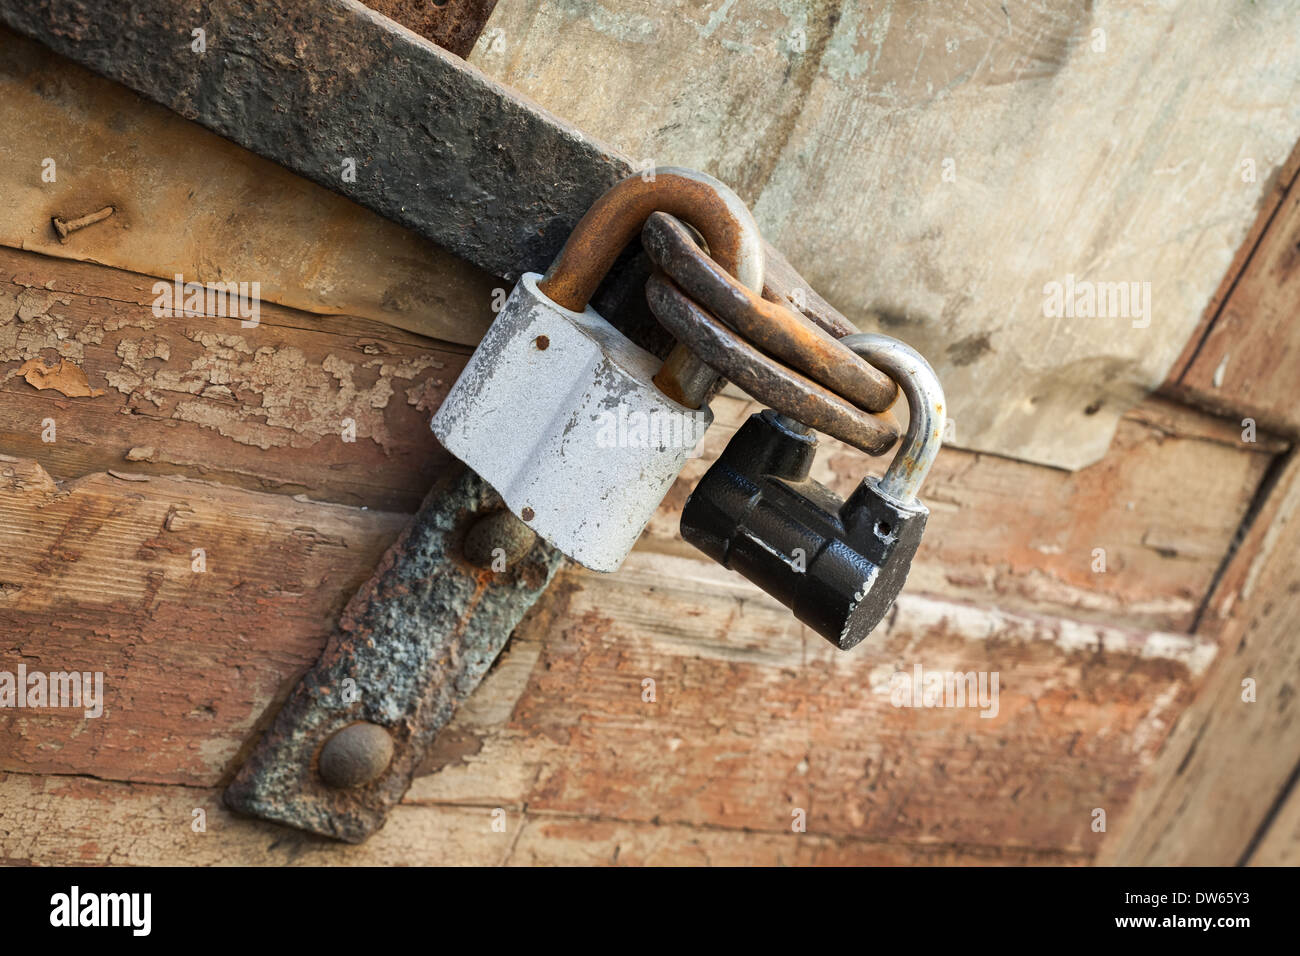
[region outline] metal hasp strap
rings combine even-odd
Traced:
[[[504,512],[495,493],[471,471],[463,468],[450,486],[432,492],[412,524],[385,555],[374,578],[352,598],[322,656],[300,682],[226,792],[225,801],[232,809],[350,842],[360,842],[378,829],[405,793],[426,750],[451,717],[457,703],[475,689],[523,615],[547,587],[563,557],[529,532],[521,557],[508,540],[497,542],[504,563],[515,558],[503,572],[475,565],[466,554],[466,541],[478,522]]]
[[[444,50],[353,0],[132,0],[122,3],[87,3],[82,0],[0,0],[0,22],[103,76],[435,242],[473,264],[510,281],[529,271],[544,273],[581,217],[603,193],[635,170],[631,159],[586,135]],[[857,330],[810,288],[776,249],[764,242],[766,299],[791,303],[838,337]],[[620,261],[595,305],[618,326],[620,311],[642,306],[647,267],[642,257]],[[341,177],[344,157],[359,158],[355,182]],[[191,50],[192,29],[205,30],[206,53]],[[646,333],[670,342],[655,326]],[[636,342],[642,336],[620,326]]]

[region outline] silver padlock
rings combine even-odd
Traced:
[[[609,190],[583,217],[545,277],[528,272],[520,280],[433,419],[431,428],[443,445],[493,486],[510,510],[550,544],[580,564],[597,571],[617,571],[713,419],[708,407],[690,408],[690,397],[700,389],[680,388],[670,375],[672,398],[655,381],[661,362],[625,337],[586,303],[615,259],[653,211],[669,212],[696,228],[719,263],[750,288],[761,293],[763,282],[762,238],[747,208],[729,188],[709,175],[670,166],[628,178]]]

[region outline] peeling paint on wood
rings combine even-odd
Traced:
[[[428,418],[465,363],[467,352],[361,320],[311,316],[263,303],[258,328],[244,329],[236,318],[154,315],[152,278],[0,248],[0,437],[7,451],[36,453],[57,478],[72,477],[131,461],[148,464],[146,471],[216,477],[266,489],[367,506],[413,511],[448,457],[428,431]],[[32,370],[51,364],[66,371],[57,381],[67,384],[70,367],[80,370],[83,393],[94,395],[61,408],[29,387]],[[44,442],[42,422],[54,419],[59,439]]]
[[[32,359],[22,365],[18,372],[28,384],[39,390],[53,389],[68,397],[97,397],[104,394],[103,389],[91,389],[85,374],[80,368],[64,359],[60,359],[57,365],[47,366],[41,359]]]

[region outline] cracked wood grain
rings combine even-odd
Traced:
[[[83,777],[39,777],[0,773],[0,862],[9,865],[84,865],[102,862],[122,866],[185,864],[273,866],[512,865],[898,865],[911,862],[945,865],[1079,864],[1077,855],[1011,848],[894,843],[837,839],[820,834],[760,833],[676,824],[653,825],[609,819],[556,814],[509,807],[505,833],[491,830],[491,807],[461,804],[409,804],[396,807],[387,826],[363,846],[340,845],[229,814],[216,790],[115,783]],[[204,810],[206,831],[193,830],[195,809]],[[38,817],[48,823],[44,828],[27,828],[24,821]]]
[[[0,648],[4,660],[25,659],[33,669],[104,672],[106,691],[104,716],[86,721],[64,710],[7,712],[0,734],[5,768],[45,773],[91,773],[106,777],[176,783],[214,782],[284,686],[319,650],[344,605],[406,523],[406,516],[291,499],[175,477],[91,475],[59,485],[36,463],[4,456],[0,463]]]
[[[1300,546],[1300,460],[1294,454],[1280,467],[1242,544],[1220,580],[1198,631],[1222,645],[1224,651],[1194,703],[1181,715],[1127,814],[1107,839],[1100,860],[1116,864],[1228,866],[1251,863],[1274,864],[1297,858],[1300,834],[1295,827],[1294,784],[1300,763],[1300,697],[1297,693],[1297,676],[1300,672],[1300,643],[1295,640],[1295,622],[1300,613],[1300,577],[1294,558]],[[1254,682],[1254,700],[1248,700],[1246,681]]]
[[[875,645],[851,656],[832,653],[765,595],[704,561],[636,551],[622,574],[608,577],[567,570],[516,634],[516,645],[469,709],[440,738],[408,801],[518,807],[579,817],[784,833],[796,808],[806,810],[810,831],[829,838],[1029,850],[1085,857],[1094,852],[1090,808],[1122,805],[1215,651],[1212,641],[907,596]],[[395,517],[171,478],[132,482],[97,475],[60,487],[31,462],[7,461],[0,490],[3,596],[0,615],[9,656],[105,672],[108,697],[104,718],[88,720],[61,713],[25,713],[0,728],[2,770],[212,787],[224,782],[256,721],[318,653],[350,587],[365,575],[401,521]],[[916,663],[935,670],[999,670],[1002,690],[996,717],[983,719],[975,709],[919,710],[891,706],[889,676]],[[207,545],[207,573],[191,571],[191,548]],[[656,681],[655,701],[643,696],[647,677]]]

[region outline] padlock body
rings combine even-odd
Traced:
[[[537,289],[539,274],[524,274],[433,419],[432,430],[446,448],[472,468],[498,492],[510,510],[553,546],[586,567],[609,572],[618,569],[713,419],[709,409],[688,409],[665,396],[651,381],[660,363],[652,354],[632,343],[590,307],[580,314],[558,306]]]
[[[798,619],[845,651],[863,640],[884,617],[902,588],[925,526],[929,511],[918,502],[899,504],[880,492],[875,479],[867,478],[846,501],[808,476],[817,443],[813,435],[790,430],[774,413],[767,411],[750,417],[696,487],[684,508],[681,525],[683,538],[726,567],[736,570],[793,611]]]

